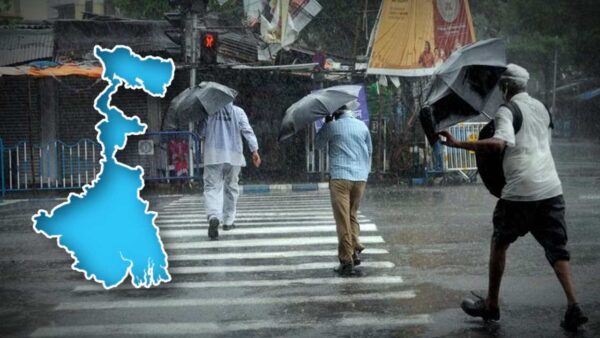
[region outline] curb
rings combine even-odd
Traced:
[[[246,185],[240,186],[240,193],[260,193],[283,192],[294,192],[311,191],[326,190],[329,188],[329,184],[326,182],[321,183],[313,183],[291,184],[254,185]]]
[[[320,183],[309,183],[287,184],[263,184],[265,185],[257,184],[239,185],[239,193],[253,194],[287,192],[295,192],[316,191],[329,190],[329,182],[322,182]],[[4,206],[9,204],[16,203],[12,201],[22,202],[27,201],[51,201],[66,200],[66,197],[35,197],[37,198],[5,199],[0,199],[0,206]],[[187,194],[176,193],[174,194],[158,194],[157,197],[181,197]]]

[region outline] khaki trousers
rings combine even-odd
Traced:
[[[360,244],[359,237],[360,228],[357,217],[360,202],[366,186],[366,182],[362,181],[336,180],[331,180],[329,185],[332,205],[334,216],[336,223],[336,229],[338,237],[338,256],[341,263],[346,264],[352,263],[352,256],[355,251],[361,251],[365,248]]]

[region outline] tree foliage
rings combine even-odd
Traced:
[[[558,55],[558,68],[560,75],[559,81],[566,83],[578,78],[599,76],[600,70],[600,60],[594,56],[600,51],[600,24],[596,21],[600,14],[600,3],[593,0],[508,0],[504,1],[492,0],[471,1],[476,31],[479,39],[495,37],[505,38],[507,44],[509,61],[520,64],[529,69],[534,79],[539,81],[539,91],[548,95],[552,85],[555,51]]]
[[[0,12],[2,12],[10,10],[12,6],[12,1],[10,0],[0,0]]]

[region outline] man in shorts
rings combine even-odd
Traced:
[[[500,88],[506,100],[516,104],[522,112],[522,126],[516,134],[513,125],[513,115],[507,107],[501,107],[495,117],[495,134],[493,138],[475,141],[458,141],[447,131],[441,132],[447,146],[465,149],[473,151],[504,152],[503,169],[506,180],[501,197],[496,206],[493,217],[494,228],[491,245],[488,293],[486,298],[477,296],[477,300],[465,299],[460,307],[469,315],[487,320],[498,320],[500,316],[498,302],[501,279],[504,271],[506,251],[511,243],[530,232],[544,249],[546,257],[554,270],[566,295],[568,306],[563,320],[561,324],[566,330],[575,331],[588,320],[577,303],[569,262],[570,256],[566,248],[567,234],[565,219],[565,204],[562,194],[562,186],[557,174],[550,149],[551,129],[551,117],[545,106],[539,101],[529,96],[526,90],[529,74],[525,69],[517,65],[509,64],[500,81]]]

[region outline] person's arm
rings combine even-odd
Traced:
[[[204,139],[205,138],[206,138],[207,123],[208,123],[207,119],[204,119],[199,123],[198,130],[199,137]]]
[[[513,124],[513,116],[510,110],[505,107],[501,107],[496,114],[494,119],[495,125],[495,133],[493,137],[488,139],[473,141],[460,141],[455,139],[452,134],[447,131],[440,132],[439,135],[443,136],[447,139],[441,142],[447,146],[479,152],[501,152],[508,146],[515,146],[515,134]]]
[[[315,149],[320,150],[324,149],[326,146],[329,140],[329,131],[331,120],[327,120],[327,117],[325,123],[317,133],[315,139]]]
[[[239,127],[242,134],[246,140],[252,154],[252,159],[253,163],[257,168],[261,165],[262,161],[258,152],[259,149],[257,139],[253,130],[250,124],[247,116],[245,112],[241,108],[237,108],[236,111],[238,118]]]
[[[443,144],[450,147],[459,148],[473,151],[478,152],[502,152],[506,146],[506,141],[500,139],[495,137],[487,139],[474,141],[460,141],[455,139],[452,134],[447,131],[443,131],[438,134],[446,138],[446,140],[440,142]]]
[[[368,150],[369,156],[371,159],[372,157],[372,151],[373,153],[372,144],[372,140],[370,132],[368,128],[367,127],[366,138],[366,142]]]

